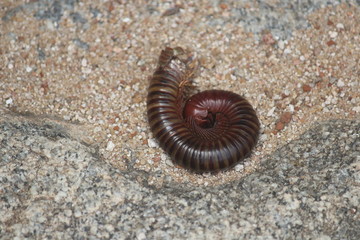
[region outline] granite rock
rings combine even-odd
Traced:
[[[1,194],[0,209],[0,239],[42,238],[87,239],[111,238],[120,239],[260,239],[358,239],[360,235],[359,204],[360,206],[360,121],[335,120],[316,124],[299,138],[278,150],[264,160],[259,170],[240,180],[216,187],[201,187],[179,184],[165,177],[160,172],[157,176],[138,170],[120,171],[103,161],[95,148],[72,136],[66,126],[46,119],[37,122],[25,120],[18,121],[1,121],[0,126],[0,190]],[[149,180],[155,177],[163,177],[163,185],[155,187],[149,184]]]

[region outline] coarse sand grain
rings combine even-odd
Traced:
[[[121,5],[111,1],[105,3],[86,1],[81,8],[90,11],[82,11],[77,15],[65,10],[60,20],[38,19],[24,9],[1,21],[0,48],[0,108],[18,112],[30,112],[37,115],[55,116],[65,121],[77,123],[89,138],[89,143],[98,147],[103,159],[114,167],[124,170],[131,168],[156,173],[160,176],[149,179],[149,185],[160,186],[164,178],[168,177],[179,183],[187,183],[204,186],[221,184],[238,179],[256,170],[267,155],[296,138],[314,123],[330,119],[360,119],[360,8],[346,4],[322,8],[308,16],[309,28],[294,31],[291,38],[280,39],[265,31],[259,41],[236,23],[229,21],[220,26],[206,24],[205,18],[211,14],[218,17],[231,15],[231,9],[225,6],[214,6],[192,1],[172,9],[168,2],[155,7],[145,6],[139,1]],[[261,133],[259,141],[251,156],[231,170],[214,174],[194,174],[173,165],[168,156],[159,148],[150,131],[146,116],[146,101],[148,81],[155,69],[159,52],[166,46],[180,46],[196,54],[201,64],[199,75],[193,83],[198,90],[213,89],[230,90],[246,97],[256,110],[261,122]],[[8,10],[16,7],[17,1],[4,1],[0,10],[0,16],[5,16]]]

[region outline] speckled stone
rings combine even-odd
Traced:
[[[248,31],[256,34],[256,38],[266,30],[271,32],[273,36],[279,39],[284,39],[289,38],[295,29],[303,29],[309,27],[309,24],[306,18],[307,15],[319,8],[332,5],[336,5],[342,2],[351,3],[360,5],[360,1],[356,1],[349,0],[345,1],[331,0],[332,1],[322,0],[296,1],[281,0],[273,1],[262,1],[264,0],[254,1],[248,0],[242,1],[224,0],[226,1],[213,0],[213,5],[226,4],[230,6],[236,3],[234,7],[231,8],[231,17],[225,17],[215,18],[210,14],[206,19],[208,24],[217,26],[221,26],[228,22],[233,22],[238,23]]]
[[[259,170],[240,180],[222,186],[212,187],[197,187],[179,184],[165,177],[162,186],[156,187],[149,184],[150,179],[158,177],[138,170],[120,171],[102,161],[95,148],[74,138],[66,127],[46,119],[38,122],[23,120],[18,122],[15,117],[11,122],[3,120],[0,124],[0,220],[0,239],[100,239],[239,239],[307,239],[320,237],[322,239],[359,239],[360,233],[359,211],[360,199],[360,122],[342,120],[325,122],[317,124],[299,138],[275,152],[262,163]]]

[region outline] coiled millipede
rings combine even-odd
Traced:
[[[253,108],[246,99],[232,92],[220,90],[209,90],[198,93],[186,100],[185,89],[189,82],[193,78],[197,63],[193,57],[186,55],[184,49],[179,48],[167,48],[161,52],[157,68],[150,81],[147,99],[147,113],[150,126],[154,136],[158,141],[161,147],[170,155],[173,162],[185,168],[198,172],[212,172],[230,168],[250,154],[258,139],[260,124]]]

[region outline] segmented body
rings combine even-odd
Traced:
[[[165,48],[159,58],[159,65],[150,82],[147,100],[147,108],[148,120],[153,134],[161,146],[171,157],[175,163],[185,168],[198,172],[212,172],[226,169],[231,167],[248,156],[255,145],[259,134],[260,123],[254,110],[247,100],[237,94],[228,91],[218,90],[210,90],[198,93],[186,100],[184,96],[184,90],[186,85],[190,80],[194,71],[191,60],[182,58],[183,50],[179,48]]]

